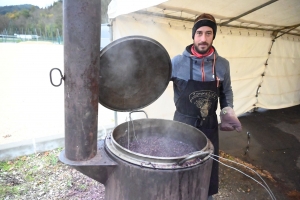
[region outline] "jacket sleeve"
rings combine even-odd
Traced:
[[[231,85],[231,83],[230,70],[229,64],[228,60],[225,67],[226,69],[224,74],[224,78],[220,85],[220,108],[222,109],[229,106],[229,107],[233,108],[233,93]]]
[[[178,69],[177,69],[179,65],[178,66],[179,59],[180,61],[180,56],[178,55],[176,56],[171,59],[172,68],[172,72],[170,81],[175,81],[173,80],[177,77],[177,73]]]

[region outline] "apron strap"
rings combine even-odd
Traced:
[[[219,87],[219,83],[220,79],[217,77],[216,72],[215,66],[216,60],[216,56],[214,52],[214,57],[213,64],[212,68],[215,80],[217,83],[217,89]]]
[[[212,66],[212,70],[215,80],[217,81],[216,71],[215,68],[216,59],[216,55],[214,52],[214,57]]]

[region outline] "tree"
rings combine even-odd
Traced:
[[[0,32],[1,34],[3,30],[8,27],[9,21],[9,19],[4,15],[0,15]]]
[[[19,17],[20,15],[26,17],[24,18],[29,18],[30,16],[30,11],[28,10],[21,10],[19,13]]]

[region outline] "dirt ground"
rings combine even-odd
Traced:
[[[220,132],[220,149],[233,157],[238,158],[246,163],[250,163],[255,166],[258,170],[265,170],[262,172],[268,172],[268,181],[272,180],[269,184],[277,199],[300,199],[300,167],[299,163],[300,157],[300,114],[300,105],[281,109],[268,110],[260,108],[253,112],[246,113],[239,118],[243,126],[243,132]],[[245,154],[246,147],[249,147],[249,151]],[[249,132],[251,136],[247,138],[247,132]],[[256,184],[255,188],[262,187]],[[244,175],[242,180],[247,179]]]
[[[73,200],[82,199],[88,200],[97,199],[105,199],[105,189],[103,185],[87,177],[76,170],[62,163],[58,159],[58,155],[62,149],[56,149],[56,150],[39,153],[28,156],[23,156],[13,160],[0,162],[0,199],[67,199]],[[238,200],[242,199],[247,200],[263,200],[272,199],[266,189],[251,179],[240,173],[223,165],[220,165],[220,187],[218,195],[214,195],[214,199],[231,200]],[[276,199],[285,200],[283,199],[292,200],[300,199],[300,194],[295,191],[286,191],[268,172],[244,162],[221,151],[221,156],[230,160],[242,163],[260,174],[266,182]],[[258,180],[259,178],[244,167],[227,162],[223,162],[231,167],[235,167]]]
[[[247,169],[246,167],[235,164],[228,161],[224,161],[224,164],[234,167],[241,171],[250,176],[248,177],[237,171],[223,165],[220,165],[219,180],[220,178],[219,193],[215,197],[215,199],[226,199],[230,200],[233,199],[240,200],[238,199],[251,200],[255,199],[258,200],[272,199],[268,191],[262,186],[250,178],[250,177],[254,178],[263,184],[261,180],[258,175],[253,172],[254,171],[260,175],[266,183],[273,194],[275,198],[279,200],[300,200],[300,193],[297,191],[290,191],[284,187],[279,181],[274,179],[271,174],[267,171],[251,164],[244,162],[237,158],[225,153],[221,151],[220,156],[244,165],[251,169]],[[268,187],[264,185],[266,188]]]

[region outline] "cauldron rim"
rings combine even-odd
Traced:
[[[157,119],[154,118],[150,119],[142,119],[132,120],[133,122],[137,122],[148,123],[152,121],[165,122],[173,124],[178,124],[178,126],[182,126],[195,132],[202,134],[201,137],[204,137],[206,140],[206,145],[200,150],[209,152],[209,155],[202,159],[197,161],[194,159],[188,162],[183,165],[178,165],[178,162],[193,154],[194,152],[182,156],[174,157],[159,157],[142,154],[131,151],[126,148],[122,147],[115,139],[113,134],[114,134],[116,129],[121,127],[129,122],[125,122],[115,127],[113,131],[106,136],[105,141],[105,146],[108,151],[121,159],[134,164],[141,165],[144,167],[156,168],[167,169],[171,168],[172,169],[191,167],[202,163],[206,161],[210,156],[213,152],[213,146],[209,139],[199,130],[194,127],[184,123],[171,120],[161,119]]]

